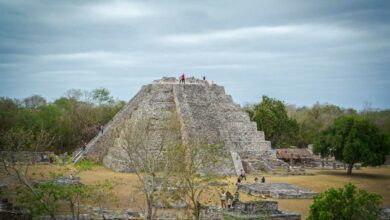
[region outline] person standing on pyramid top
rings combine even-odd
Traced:
[[[185,77],[184,72],[179,78],[179,82],[181,85],[181,83],[185,84]]]

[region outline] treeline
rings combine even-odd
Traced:
[[[65,95],[49,103],[43,96],[33,95],[22,100],[0,97],[0,150],[8,149],[23,148],[23,145],[35,146],[42,148],[41,150],[54,150],[58,153],[70,151],[87,143],[97,134],[100,126],[106,124],[125,105],[124,101],[115,100],[104,87],[90,91],[85,91],[73,89],[68,91]],[[321,104],[317,103],[310,107],[297,107],[293,105],[287,105],[282,101],[265,96],[263,96],[262,101],[258,103],[245,106],[244,110],[248,113],[252,121],[256,122],[259,130],[264,131],[267,139],[272,142],[273,147],[284,148],[292,146],[305,147],[309,144],[313,144],[320,133],[330,127],[338,117],[350,115],[356,115],[366,118],[375,124],[381,133],[390,135],[390,109],[382,110],[371,109],[368,105],[364,110],[359,112],[353,109],[346,109],[330,104]]]
[[[387,135],[390,135],[390,109],[382,110],[372,109],[368,105],[360,112],[350,108],[346,109],[332,104],[323,104],[317,103],[310,107],[297,107],[293,105],[286,105],[283,101],[265,96],[263,96],[261,102],[244,106],[244,110],[250,115],[251,120],[256,122],[259,130],[265,131],[266,139],[272,142],[273,147],[280,148],[286,148],[292,146],[305,147],[309,144],[313,144],[320,133],[331,126],[337,118],[344,116],[353,115],[363,117],[374,123],[378,127],[380,132]]]
[[[73,89],[68,91],[65,95],[49,103],[44,97],[37,95],[30,96],[21,100],[4,97],[0,97],[0,150],[14,149],[15,148],[25,149],[23,145],[33,146],[29,143],[42,143],[35,150],[53,150],[59,153],[72,150],[83,145],[93,138],[98,132],[100,126],[105,124],[124,106],[125,102],[116,100],[112,97],[107,89],[103,88],[99,88],[92,91],[85,91]]]

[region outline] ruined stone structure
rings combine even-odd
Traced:
[[[313,198],[317,193],[309,189],[307,189],[290,184],[286,183],[244,183],[238,185],[238,190],[247,194],[260,197],[281,198],[285,199],[296,198]]]
[[[226,94],[223,86],[211,85],[206,81],[191,78],[186,80],[186,84],[180,84],[177,79],[165,77],[142,87],[138,93],[104,128],[104,132],[95,137],[87,146],[85,153],[81,153],[75,158],[76,162],[83,157],[103,162],[105,166],[117,171],[129,171],[124,162],[126,158],[121,147],[122,139],[125,134],[126,126],[134,125],[143,120],[150,120],[153,125],[152,135],[157,143],[168,136],[173,142],[188,144],[192,139],[200,136],[204,138],[210,143],[223,143],[225,152],[229,155],[215,171],[222,175],[238,174],[244,167],[247,172],[253,172],[259,170],[272,170],[275,164],[280,163],[272,152],[270,142],[265,140],[264,133],[257,130],[256,122],[251,122],[247,114],[241,110],[240,106],[234,103],[231,96]],[[179,125],[177,129],[164,129],[163,125],[165,121],[173,118]]]
[[[237,206],[237,210],[227,211],[225,215],[238,219],[254,219],[252,220],[258,219],[281,220],[301,220],[301,215],[297,213],[291,213],[284,211],[278,210],[278,203],[275,201],[254,201],[252,202],[238,202]]]
[[[217,208],[213,207],[207,207],[201,214],[201,219],[216,219],[216,220],[229,218],[230,219],[236,219],[257,220],[261,219],[274,220],[301,220],[301,215],[297,213],[293,213],[282,211],[278,209],[278,202],[274,201],[253,201],[251,202],[238,202],[235,207],[227,210],[228,211],[223,211]]]

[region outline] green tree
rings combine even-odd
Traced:
[[[347,184],[343,188],[337,189],[331,188],[315,197],[313,203],[310,208],[310,214],[307,220],[373,220],[380,219],[381,209],[381,205],[382,197],[374,193],[369,193],[364,190],[357,190],[353,184]]]
[[[53,139],[43,130],[34,134],[34,132],[30,130],[18,129],[13,129],[8,131],[0,137],[2,140],[4,151],[0,155],[0,171],[3,175],[2,178],[7,179],[12,179],[18,183],[23,188],[24,192],[28,192],[37,199],[35,201],[37,205],[37,212],[45,212],[50,215],[52,219],[56,219],[51,204],[40,197],[39,192],[28,174],[30,165],[34,157],[34,153],[42,148],[46,148],[52,145]],[[30,153],[26,154],[22,151],[30,151]]]
[[[336,160],[340,160],[348,164],[348,174],[352,173],[353,164],[361,162],[363,166],[371,165],[374,166],[382,165],[386,159],[386,155],[389,155],[390,147],[388,136],[380,133],[376,125],[367,119],[357,115],[350,115],[341,117],[335,120],[332,126],[320,133],[314,145],[314,153],[319,154],[324,157],[330,156],[334,156]]]
[[[63,205],[65,204],[68,209],[71,213],[74,220],[79,219],[80,211],[82,205],[90,198],[93,193],[94,188],[93,185],[73,184],[64,185],[56,182],[55,179],[59,177],[58,175],[51,180],[43,182],[38,183],[34,185],[34,191],[27,187],[23,186],[19,187],[18,191],[18,195],[17,199],[19,204],[23,207],[29,210],[32,216],[40,216],[49,214],[52,219],[56,219],[59,212],[64,208]]]
[[[363,116],[364,116],[378,126],[378,127],[382,133],[386,134],[390,134],[390,109],[380,110],[370,110],[369,108],[370,111],[363,112]]]
[[[92,91],[92,95],[93,99],[94,100],[100,104],[106,103],[109,104],[113,103],[114,101],[113,97],[110,95],[110,91],[108,89],[104,88],[100,88]]]
[[[258,130],[264,131],[267,139],[270,140],[273,145],[277,147],[288,146],[296,144],[298,140],[299,130],[299,125],[296,120],[292,119],[288,117],[286,107],[282,101],[267,97],[263,95],[261,103],[255,105],[252,112],[248,112],[251,117],[251,119],[257,123]]]
[[[296,107],[292,105],[287,106],[288,115],[299,123],[300,127],[299,132],[299,136],[300,140],[298,145],[302,146],[306,146],[313,143],[316,137],[319,133],[327,128],[332,125],[333,121],[337,118],[344,115],[357,114],[356,110],[350,109],[345,109],[335,105],[329,104],[324,104],[316,103],[310,107]]]
[[[15,114],[16,116],[18,110],[18,106],[16,102],[13,100],[9,98],[5,97],[0,97],[0,132],[7,130],[13,127],[13,126],[15,122]]]

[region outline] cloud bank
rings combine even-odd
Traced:
[[[311,105],[317,101],[332,103],[347,107],[362,108],[365,102],[371,102],[374,107],[390,108],[390,5],[388,1],[224,1],[54,1],[36,1],[0,0],[0,95],[20,98],[33,94],[39,94],[54,99],[70,88],[90,89],[107,86],[117,98],[128,100],[138,91],[141,86],[163,76],[177,76],[183,72],[190,76],[206,76],[225,86],[236,102],[241,103],[260,101],[262,95],[267,95],[298,105]]]

